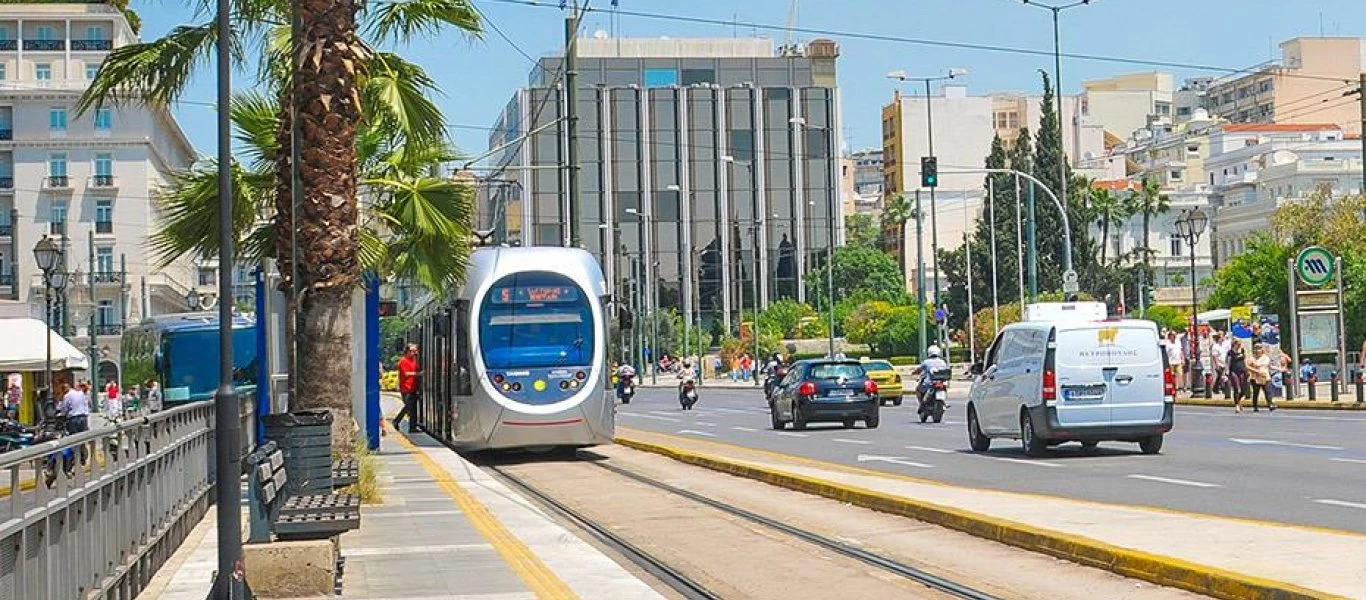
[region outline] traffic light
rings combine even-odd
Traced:
[[[932,188],[937,187],[937,157],[931,156],[921,157],[921,187],[927,187]]]
[[[626,330],[633,329],[633,314],[625,307],[623,306],[618,308],[618,323],[619,329]]]
[[[1155,288],[1151,286],[1145,285],[1141,289],[1141,293],[1143,294],[1144,302],[1144,306],[1151,308],[1155,305]]]

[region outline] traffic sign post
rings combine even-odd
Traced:
[[[1063,277],[1063,293],[1072,294],[1079,292],[1078,275],[1075,270],[1068,269],[1070,270],[1065,271]]]
[[[1343,295],[1340,263],[1341,259],[1328,250],[1318,246],[1310,246],[1301,250],[1293,260],[1288,261],[1287,268],[1289,272],[1288,290],[1291,319],[1291,350],[1296,369],[1299,368],[1300,357],[1305,354],[1334,355],[1335,373],[1345,373],[1346,358]],[[1344,378],[1339,377],[1333,380],[1333,397],[1340,391],[1337,387]],[[1323,288],[1330,283],[1335,284],[1330,288]],[[1300,284],[1310,289],[1300,289]]]
[[[1320,246],[1311,246],[1302,250],[1295,259],[1295,271],[1299,278],[1307,285],[1316,287],[1324,285],[1333,280],[1336,272],[1336,260],[1333,254]]]

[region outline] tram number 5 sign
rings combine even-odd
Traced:
[[[1306,284],[1312,286],[1321,286],[1331,281],[1335,274],[1336,265],[1334,256],[1327,250],[1318,246],[1313,246],[1303,249],[1296,258],[1296,271],[1300,279]]]

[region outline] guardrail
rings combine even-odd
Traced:
[[[74,598],[134,598],[200,520],[212,501],[208,493],[213,483],[213,401],[200,401],[0,455],[0,600],[62,600]],[[254,424],[254,409],[243,409],[243,423]],[[254,437],[255,426],[243,428],[244,437]]]

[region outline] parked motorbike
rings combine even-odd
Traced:
[[[0,420],[0,452],[7,452],[31,446],[37,433],[37,429],[26,426],[12,419],[5,418]]]
[[[42,468],[45,485],[50,488],[56,480],[58,454],[61,454],[62,470],[68,478],[74,476],[75,464],[75,451],[71,448],[65,448],[62,452],[50,454],[44,459]],[[61,416],[45,419],[38,427],[38,431],[33,440],[32,444],[38,444],[58,439],[66,435],[66,418]]]
[[[635,393],[634,382],[634,376],[630,375],[626,375],[621,378],[617,393],[617,396],[623,404],[629,404]]]
[[[947,403],[947,389],[952,373],[951,368],[946,367],[934,368],[927,376],[928,384],[919,386],[917,390],[918,408],[917,413],[922,423],[932,419],[936,423],[942,422],[943,416]]]
[[[695,382],[690,378],[682,381],[679,386],[679,399],[683,410],[691,410],[698,400],[698,396]]]

